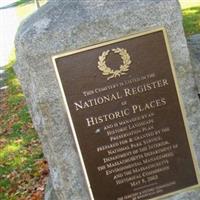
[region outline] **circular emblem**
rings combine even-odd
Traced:
[[[103,72],[101,73],[106,76],[110,76],[106,79],[108,80],[112,78],[120,77],[121,75],[125,75],[128,70],[131,63],[130,55],[128,53],[126,49],[122,48],[114,48],[116,49],[112,49],[112,52],[116,53],[114,54],[119,54],[122,60],[122,65],[119,66],[119,69],[115,70],[114,70],[106,65],[106,59],[108,55],[111,50],[107,50],[102,52],[103,53],[99,56],[98,67],[99,70]]]

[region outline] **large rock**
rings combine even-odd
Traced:
[[[65,111],[61,94],[52,63],[51,56],[59,52],[72,50],[96,43],[120,37],[128,34],[146,30],[154,27],[163,26],[166,28],[168,35],[173,58],[175,64],[179,84],[183,98],[198,160],[200,161],[200,107],[195,84],[190,63],[189,55],[182,25],[182,18],[179,5],[176,0],[141,0],[133,1],[125,0],[121,1],[93,0],[89,1],[67,0],[58,0],[56,1],[50,1],[37,12],[22,23],[18,31],[15,42],[17,55],[17,62],[15,70],[22,84],[23,90],[27,98],[27,101],[35,127],[38,132],[43,145],[44,153],[48,161],[53,188],[59,200],[88,200],[90,199],[73,138],[67,115]],[[198,189],[197,191],[188,193],[182,193],[169,199],[178,200],[200,200],[200,193]]]
[[[44,199],[47,200],[59,200],[57,197],[53,187],[51,177],[48,177],[48,179],[45,189],[45,194]]]
[[[194,72],[194,75],[198,91],[199,96],[200,94],[200,34],[195,34],[197,35],[190,36],[187,41],[188,41],[188,45],[190,52],[191,60]]]

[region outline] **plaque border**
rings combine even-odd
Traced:
[[[93,194],[87,173],[85,165],[78,140],[77,137],[75,129],[66,97],[64,91],[56,63],[56,59],[89,50],[119,42],[124,41],[135,38],[153,33],[162,31],[164,38],[165,44],[167,51],[168,58],[169,60],[173,78],[175,83],[175,87],[178,98],[179,103],[184,125],[185,126],[186,134],[189,145],[190,150],[193,163],[196,177],[197,179],[197,184],[186,187],[182,189],[176,190],[177,191],[167,193],[150,199],[148,200],[158,200],[162,198],[164,198],[177,194],[181,192],[188,192],[191,190],[196,189],[200,187],[200,173],[198,162],[194,148],[192,140],[193,140],[192,137],[191,133],[189,129],[188,122],[186,118],[186,112],[185,108],[178,83],[175,67],[173,60],[168,37],[166,29],[162,26],[158,26],[160,27],[154,27],[153,29],[149,29],[145,31],[140,32],[131,34],[129,34],[126,36],[104,41],[91,45],[82,47],[78,49],[69,51],[51,56],[56,76],[60,89],[62,95],[63,101],[68,117],[77,149],[79,156],[79,157],[85,178],[86,183],[88,187],[89,195],[91,199],[91,200],[95,200]]]

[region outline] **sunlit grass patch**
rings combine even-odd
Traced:
[[[38,10],[37,9],[35,2],[33,1],[35,0],[22,0],[25,2],[23,3],[18,6],[17,7],[17,13],[18,17],[23,18],[21,19],[28,17],[28,16]],[[39,0],[40,7],[41,6],[42,6],[47,3],[47,0]]]
[[[18,93],[18,94],[13,95],[8,98],[8,103],[10,106],[14,106],[19,105],[24,98],[24,95],[22,93]]]
[[[6,82],[6,85],[8,85],[8,89],[9,93],[10,93],[13,95],[9,98],[13,97],[14,94],[23,96],[23,93],[22,93],[19,81],[16,76],[13,69],[13,65],[15,64],[15,54],[13,54],[12,59],[12,61],[7,65],[5,69],[7,78],[5,82]]]
[[[37,190],[34,188],[40,187],[39,183],[44,186],[45,175],[46,176],[48,172],[47,162],[45,165],[45,170],[43,163],[43,155],[41,145],[39,141],[38,136],[35,131],[26,105],[24,96],[22,92],[20,84],[14,72],[13,67],[15,60],[14,55],[11,62],[6,66],[6,71],[7,77],[6,81],[8,88],[2,97],[2,101],[0,105],[0,110],[3,112],[0,112],[0,146],[1,150],[0,153],[0,199],[5,200],[15,200],[28,199]],[[44,169],[46,174],[46,175],[42,174]],[[42,190],[40,196],[42,200]],[[41,163],[38,164],[39,160]]]
[[[194,7],[185,9],[181,12],[183,12],[183,23],[186,34],[189,35],[200,33],[200,6],[198,7]]]
[[[3,158],[5,158],[12,153],[17,152],[15,151],[19,150],[20,146],[21,145],[13,143],[11,144],[6,145],[2,150],[1,148],[0,156],[0,160]]]
[[[200,1],[198,0],[179,0],[182,10],[183,9],[194,7],[196,7],[200,6]]]

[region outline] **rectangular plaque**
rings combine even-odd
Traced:
[[[155,199],[190,189],[199,185],[197,170],[197,165],[188,135],[188,129],[185,122],[183,107],[178,92],[174,69],[164,28],[158,29],[95,45],[53,57],[53,61],[72,129],[91,197],[95,200],[136,200]]]

